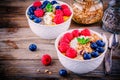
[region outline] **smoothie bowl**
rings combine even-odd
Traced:
[[[57,53],[59,60],[64,67],[73,72],[79,74],[87,73],[96,69],[102,62],[104,57],[107,50],[107,42],[108,44],[106,37],[107,36],[103,36],[99,33],[92,30],[86,29],[73,29],[75,30],[70,30],[63,33],[58,36],[55,42],[55,47],[57,51]]]
[[[65,31],[69,28],[71,21],[72,15],[73,17],[73,13],[72,9],[68,4],[61,1],[49,0],[44,0],[42,1],[37,1],[32,4],[28,7],[26,11],[26,15],[28,22],[29,25],[32,31],[37,35],[44,39],[54,39],[61,33]]]

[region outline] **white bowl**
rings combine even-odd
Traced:
[[[54,39],[61,33],[66,31],[66,29],[67,31],[70,26],[71,21],[73,14],[73,10],[72,9],[68,4],[61,1],[57,1],[58,3],[65,4],[69,7],[72,13],[68,20],[60,24],[54,25],[43,25],[39,23],[36,23],[29,19],[28,15],[27,14],[29,7],[33,6],[31,5],[29,6],[26,11],[26,15],[28,22],[29,25],[31,29],[36,35],[40,36],[40,38],[45,39]]]
[[[90,30],[92,32],[96,34],[103,39],[103,41],[107,44],[105,46],[105,50],[102,54],[95,58],[93,58],[89,60],[79,60],[70,58],[64,55],[59,51],[58,46],[60,40],[63,35],[68,32],[72,32],[74,30],[70,30],[68,31],[67,31],[63,33],[58,36],[55,42],[55,47],[57,51],[57,53],[59,60],[64,67],[73,72],[79,74],[87,73],[96,69],[102,62],[104,58],[105,54],[107,50],[108,44],[107,46],[108,43],[105,35],[104,37],[102,36],[100,36],[102,35],[97,32]],[[78,29],[81,30],[83,29]]]

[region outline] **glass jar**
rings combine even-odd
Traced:
[[[107,9],[105,10],[104,15],[102,19],[103,23],[102,28],[103,26],[103,29],[109,32],[115,33],[119,34],[120,32],[120,0],[111,0],[109,3],[109,5]]]
[[[73,13],[73,20],[78,23],[81,24],[91,24],[97,22],[101,20],[103,16],[103,4],[101,0],[74,0],[73,5],[72,3]]]

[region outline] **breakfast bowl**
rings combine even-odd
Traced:
[[[73,12],[71,7],[66,3],[61,1],[49,0],[44,0],[42,1],[37,1],[30,5],[26,10],[26,14],[27,20],[31,30],[33,31],[31,32],[33,32],[41,38],[44,39],[54,39],[61,33],[66,31],[70,27],[71,19],[73,15]],[[70,13],[66,13],[66,11],[68,12]],[[62,13],[62,18],[61,16]],[[45,7],[46,6],[48,7]],[[51,7],[53,8],[50,8]],[[64,8],[66,9],[63,9]]]
[[[106,44],[108,43],[105,35],[103,36],[99,33],[95,31],[87,29],[71,29],[73,30],[69,30],[61,34],[56,38],[55,43],[55,48],[57,52],[58,58],[61,64],[67,69],[77,74],[82,74],[87,73],[96,69],[102,62],[104,58],[105,54],[107,50],[108,45]]]

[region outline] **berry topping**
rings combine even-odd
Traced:
[[[43,20],[40,18],[35,18],[34,21],[35,23],[39,23]]]
[[[59,50],[63,53],[66,52],[69,47],[69,44],[64,42],[61,42],[59,46]]]
[[[65,37],[70,41],[74,38],[72,34],[73,33],[68,33],[64,34],[64,36]]]
[[[50,65],[52,60],[50,55],[46,54],[44,54],[41,59],[42,64],[46,66]]]
[[[64,16],[70,16],[72,13],[69,8],[64,8],[66,9],[63,9]]]
[[[40,7],[41,6],[41,2],[39,1],[37,1],[33,3],[33,6],[36,7]]]
[[[79,30],[73,30],[72,33],[74,37],[78,37],[79,35]]]
[[[30,44],[29,46],[29,50],[34,51],[38,50],[37,49],[37,46],[34,44]]]
[[[69,43],[71,41],[66,37],[62,37],[60,41],[60,44],[62,42]]]
[[[65,55],[70,58],[75,58],[77,55],[77,53],[75,49],[71,48],[69,48],[66,52],[66,54]]]
[[[44,15],[44,11],[41,9],[37,9],[39,10],[35,10],[34,13],[36,17],[42,17]]]
[[[94,42],[93,41],[90,45],[90,46],[92,49],[96,49],[98,47],[96,43]]]
[[[92,58],[91,54],[86,52],[85,52],[83,56],[84,59],[87,60]]]
[[[94,51],[91,53],[92,57],[98,57],[99,55],[100,54],[96,51]]]
[[[34,14],[34,10],[33,12],[32,8],[28,8],[30,9],[28,10],[29,14]]]
[[[63,5],[62,3],[61,8],[64,9],[68,8],[68,6],[64,4]]]
[[[59,72],[59,75],[65,77],[63,76],[67,76],[68,73],[67,72],[65,69],[61,69]]]
[[[90,36],[90,31],[87,29],[85,29],[81,31],[81,35],[88,36]]]
[[[55,13],[56,15],[59,14],[63,16],[63,11],[59,9],[55,10]]]
[[[97,51],[100,53],[103,53],[104,52],[104,48],[100,47],[97,47],[96,50]]]
[[[52,1],[51,2],[52,6],[53,5],[58,3],[54,0]]]
[[[105,45],[105,43],[101,40],[97,40],[96,43],[99,47],[104,47]]]
[[[61,6],[56,6],[55,8],[57,9],[61,9]]]
[[[59,24],[63,22],[64,22],[63,16],[59,14],[55,15],[55,16],[53,20],[53,22],[57,23],[55,24]]]
[[[36,18],[35,15],[29,15],[29,18],[32,20]]]

